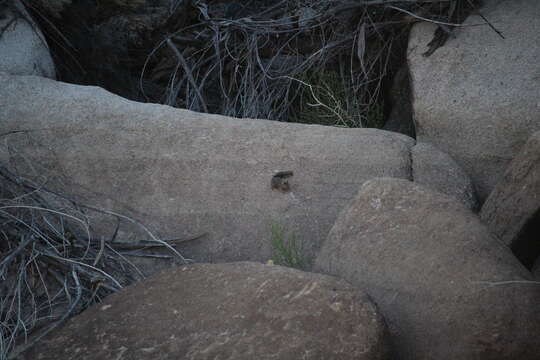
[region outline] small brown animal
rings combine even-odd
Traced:
[[[288,179],[293,176],[293,171],[280,171],[273,175],[273,176],[271,180],[271,188],[274,190],[278,190],[282,192],[286,192],[290,191],[290,185]]]

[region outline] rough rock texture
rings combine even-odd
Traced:
[[[520,261],[530,269],[533,265],[536,259],[540,254],[540,131],[532,135],[521,151],[510,164],[502,179],[496,186],[481,209],[481,218],[491,231],[495,235],[511,248]]]
[[[151,359],[199,359],[243,360],[264,359],[296,360],[301,359],[387,359],[388,347],[387,330],[379,311],[366,295],[342,280],[324,275],[303,272],[279,266],[250,263],[233,263],[229,264],[200,264],[169,269],[107,298],[104,302],[87,310],[71,320],[59,331],[53,333],[26,354],[26,359],[54,360]]]
[[[3,11],[1,5],[0,7],[0,72],[6,72],[11,74],[24,75],[36,75],[43,76],[55,79],[55,68],[45,39],[39,28],[26,11],[21,3],[17,0],[13,6],[6,7]],[[4,32],[1,31],[5,28]]]
[[[513,160],[501,180],[494,189],[484,204],[481,210],[481,218],[491,231],[503,241],[508,246],[514,245],[523,227],[535,214],[540,208],[540,132],[536,132],[530,138],[521,151]]]
[[[438,191],[455,198],[463,203],[469,208],[475,210],[478,206],[473,184],[471,179],[455,161],[447,154],[441,151],[431,144],[425,143],[418,143],[411,149],[412,163],[412,172],[414,182],[433,190]]]
[[[471,211],[455,200],[405,180],[395,179],[374,179],[366,182],[350,206],[340,214],[316,260],[315,270],[339,276],[369,293],[380,308],[387,321],[401,359],[522,359],[537,359],[540,352],[540,315],[537,308],[540,298],[540,286],[530,283],[531,275],[515,258],[507,247],[492,237],[487,229]]]
[[[501,177],[509,162],[533,132],[540,130],[539,92],[540,86],[540,20],[540,0],[489,0],[480,12],[505,36],[504,40],[488,26],[460,27],[454,32],[457,37],[449,39],[445,45],[428,58],[423,56],[436,28],[432,24],[420,23],[412,27],[408,51],[408,59],[412,83],[414,116],[418,141],[429,141],[453,157],[472,178],[479,193],[479,199],[483,201]],[[484,23],[479,16],[469,16],[464,25]]]
[[[288,232],[295,232],[299,241],[303,242],[305,256],[312,256],[326,236],[340,210],[348,203],[365,180],[378,176],[410,178],[410,150],[415,141],[403,135],[372,129],[346,129],[247,119],[237,119],[188,111],[160,105],[131,102],[98,88],[71,85],[36,77],[0,75],[0,134],[20,130],[29,130],[2,136],[0,159],[7,163],[15,148],[26,157],[25,161],[11,161],[13,167],[33,178],[43,175],[43,169],[53,169],[46,177],[46,185],[95,206],[131,216],[143,221],[162,238],[179,238],[207,233],[202,239],[183,244],[179,248],[185,256],[201,261],[216,262],[243,260],[267,261],[271,256],[271,224],[278,223]],[[284,192],[271,188],[272,176],[279,171],[293,171],[293,176],[289,178],[290,191]],[[99,228],[108,237],[112,236],[116,222],[108,224],[100,217],[91,221],[99,236]],[[117,240],[123,240],[137,230],[123,221]],[[23,168],[28,163],[34,164],[34,173]],[[135,234],[139,239],[148,237],[144,234]]]

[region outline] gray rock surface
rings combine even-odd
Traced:
[[[316,260],[315,270],[338,276],[366,291],[378,305],[387,321],[400,358],[420,360],[425,359],[537,359],[540,352],[540,315],[537,308],[540,298],[540,286],[531,282],[531,274],[516,260],[507,247],[492,237],[476,215],[454,199],[402,179],[374,179],[365,183],[350,206],[340,214]]]
[[[510,161],[533,132],[540,130],[539,100],[540,94],[540,35],[540,2],[536,0],[489,0],[480,12],[504,35],[504,40],[488,26],[461,27],[454,32],[456,37],[449,40],[429,57],[422,56],[433,36],[435,25],[426,23],[419,23],[412,28],[408,50],[408,61],[411,74],[414,115],[418,140],[432,143],[455,159],[472,178],[479,194],[479,199],[483,202],[501,177]],[[467,25],[484,23],[479,16],[471,16],[463,23]]]
[[[481,209],[481,218],[493,234],[510,247],[515,255],[527,268],[531,268],[540,254],[540,132],[536,132],[529,139],[521,151],[513,160],[501,180],[493,190]]]
[[[7,7],[3,10],[0,7],[0,29],[4,29],[3,33],[0,31],[0,72],[6,72],[11,74],[24,75],[37,75],[55,79],[55,68],[45,39],[38,26],[31,18],[20,1],[16,0],[13,6]]]
[[[465,204],[470,209],[475,210],[478,205],[473,185],[471,179],[457,163],[447,154],[441,151],[431,144],[425,143],[418,143],[411,149],[412,163],[412,173],[413,181],[428,188],[453,197]]]
[[[501,180],[496,186],[482,207],[480,215],[482,220],[494,234],[498,237],[508,246],[514,245],[525,224],[535,216],[536,212],[540,210],[540,132],[536,132],[529,139],[521,151],[513,160]]]
[[[71,85],[37,77],[0,75],[0,134],[21,130],[1,137],[0,159],[38,182],[90,205],[127,215],[143,221],[162,238],[181,238],[206,233],[206,237],[180,245],[178,249],[186,256],[198,261],[219,262],[246,260],[267,261],[271,256],[271,224],[278,223],[288,232],[294,232],[304,248],[303,253],[308,257],[313,256],[326,236],[340,210],[351,200],[364,180],[379,176],[410,178],[410,150],[415,140],[399,134],[372,129],[349,129],[245,119],[235,119],[216,115],[202,114],[160,105],[136,103],[116,96],[100,88]],[[111,237],[117,224],[99,217],[91,218],[96,237]],[[271,188],[271,179],[277,171],[293,171],[288,193]],[[146,234],[137,233],[137,228],[123,221],[117,240],[147,239]],[[32,164],[33,168],[26,169],[24,164]]]
[[[232,263],[228,264],[200,264],[169,269],[109,297],[103,302],[70,319],[62,329],[52,333],[25,355],[25,359],[57,360],[148,359],[164,360],[169,359],[216,359],[229,360],[278,359],[282,360],[313,359],[387,359],[389,346],[386,326],[377,308],[367,296],[342,280],[324,275],[303,272],[279,266],[250,263]]]

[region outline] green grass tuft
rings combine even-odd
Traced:
[[[300,269],[305,269],[307,265],[307,261],[302,253],[302,248],[301,243],[298,239],[297,235],[293,232],[288,234],[283,227],[277,223],[273,223],[271,226],[272,259],[274,264]]]

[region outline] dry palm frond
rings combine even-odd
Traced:
[[[172,255],[182,261],[187,261],[173,248],[175,239],[166,242],[147,232],[149,240],[127,244],[114,241],[119,228],[110,239],[92,237],[89,222],[89,214],[99,210],[79,204],[66,198],[14,173],[0,164],[0,360],[10,359],[31,346],[65,320],[125,286],[143,278],[144,274],[127,258],[131,255],[143,255],[139,251],[157,246],[170,249]],[[104,212],[119,219],[138,223],[133,219],[109,212]]]

